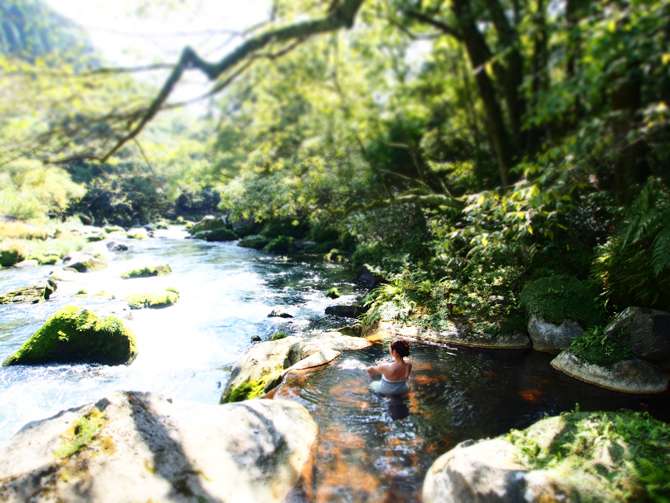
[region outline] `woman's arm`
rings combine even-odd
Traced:
[[[373,366],[367,367],[367,370],[370,376],[370,377],[374,377],[376,375],[383,374],[383,370],[388,365],[379,365],[377,366]]]

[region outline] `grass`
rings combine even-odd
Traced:
[[[568,501],[644,501],[666,502],[670,500],[670,425],[652,418],[647,414],[628,412],[582,412],[576,411],[540,421],[524,431],[513,430],[506,438],[522,452],[520,462],[529,470],[547,470],[553,472],[562,485],[573,488],[575,493],[567,496]],[[543,423],[554,426],[545,429]]]
[[[153,266],[147,266],[140,268],[124,272],[121,276],[123,279],[140,278],[148,277],[159,276],[171,273],[172,271],[168,263],[163,265]]]
[[[620,361],[632,360],[634,357],[630,350],[611,340],[607,336],[603,335],[603,330],[601,326],[596,326],[588,330],[581,336],[574,339],[567,351],[575,356],[582,362],[591,364],[610,369]]]

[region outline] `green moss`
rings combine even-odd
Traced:
[[[187,229],[193,236],[200,232],[209,231],[213,231],[219,229],[225,229],[226,225],[224,221],[219,218],[214,219],[202,220],[191,227]]]
[[[21,262],[27,258],[27,255],[24,248],[21,244],[15,243],[9,243],[7,244],[3,244],[0,248],[0,266],[7,267],[11,266],[17,263]]]
[[[278,332],[274,334],[270,340],[273,341],[282,339],[287,337],[287,334],[283,332]]]
[[[513,431],[505,438],[520,449],[522,456],[520,462],[527,468],[533,470],[547,470],[561,478],[564,485],[573,488],[573,494],[567,495],[567,501],[599,502],[604,501],[668,501],[670,497],[670,472],[667,468],[670,463],[670,425],[654,419],[645,414],[629,412],[573,412],[543,420],[523,431]]]
[[[269,242],[270,240],[262,236],[256,235],[252,235],[246,237],[239,242],[238,246],[249,248],[260,249],[264,248]]]
[[[81,289],[76,292],[75,296],[81,296],[85,297],[89,294],[88,293],[85,289]]]
[[[58,262],[59,258],[58,256],[54,255],[49,255],[51,256],[43,257],[39,260],[39,264],[42,265],[52,265]]]
[[[331,249],[329,253],[327,253],[324,257],[325,260],[331,262],[342,262],[346,260],[346,255],[339,250],[335,248]]]
[[[312,231],[312,240],[318,243],[331,242],[339,241],[338,240],[340,233],[337,229],[331,228],[324,229],[316,229]]]
[[[326,297],[333,299],[339,298],[340,296],[339,291],[336,289],[338,288],[330,288],[326,294]]]
[[[230,241],[238,239],[237,235],[231,230],[224,228],[219,228],[214,230],[213,230],[205,235],[204,239],[209,242],[226,241]]]
[[[167,222],[163,221],[159,222],[158,222],[153,226],[157,229],[168,230],[169,228],[169,226]]]
[[[328,242],[320,243],[309,250],[318,253],[328,253],[335,249],[336,250],[343,245],[338,241],[326,241]]]
[[[151,277],[165,275],[173,272],[168,264],[152,266],[147,266],[140,268],[124,272],[121,277],[125,279]]]
[[[122,227],[118,226],[105,226],[103,230],[107,233],[121,232],[125,232],[125,231]]]
[[[4,362],[3,366],[19,364],[31,365],[49,363],[98,363],[111,365],[130,364],[137,354],[136,338],[132,331],[125,326],[121,320],[113,316],[103,317],[91,311],[73,305],[69,305],[59,310],[11,357]]]
[[[179,297],[178,293],[167,291],[161,292],[157,292],[134,294],[123,297],[128,303],[131,309],[135,310],[147,308],[154,309],[159,309],[173,306],[178,301]]]
[[[103,234],[92,234],[86,236],[86,240],[89,242],[97,242],[106,239],[106,236]]]
[[[133,239],[138,239],[138,240],[147,238],[149,236],[145,233],[147,232],[135,231],[131,230],[126,234],[128,238]]]
[[[263,380],[245,382],[236,387],[233,388],[221,398],[220,403],[224,404],[227,403],[240,402],[246,400],[260,397],[265,394],[264,387],[267,379],[261,379]]]
[[[105,297],[110,300],[114,300],[115,298],[115,296],[104,291],[102,291],[91,295],[94,297]]]
[[[611,340],[604,335],[602,327],[598,326],[588,330],[580,337],[574,339],[567,351],[575,356],[582,362],[591,364],[610,369],[620,361],[632,360],[634,357],[630,350]]]
[[[106,415],[96,408],[75,421],[73,425],[63,437],[63,441],[54,454],[59,458],[67,458],[90,446],[97,439],[107,422]]]
[[[569,319],[579,322],[586,328],[604,323],[604,313],[597,300],[597,292],[586,282],[578,281],[575,277],[563,276],[554,276],[542,278],[526,285],[520,295],[520,303],[529,316],[534,314],[553,324],[561,324],[564,320]]]
[[[170,287],[166,288],[166,291],[173,292],[177,294],[178,296],[180,295],[180,291],[177,289],[173,287]]]
[[[264,247],[265,251],[273,253],[288,253],[294,250],[294,238],[286,236],[281,236],[272,240]]]

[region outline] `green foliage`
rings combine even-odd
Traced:
[[[615,232],[603,246],[598,249],[598,255],[593,266],[594,274],[604,287],[607,296],[617,307],[626,307],[630,305],[638,305],[666,310],[670,308],[670,194],[666,186],[656,179],[652,178],[625,213],[622,221]]]
[[[578,322],[587,328],[602,324],[604,320],[604,312],[597,299],[597,291],[589,283],[580,281],[573,277],[565,276],[553,276],[539,279],[526,285],[519,296],[520,304],[525,310],[528,316],[535,315],[553,324],[561,324],[564,320],[569,319]]]
[[[226,241],[238,240],[238,237],[234,231],[224,228],[219,228],[209,232],[209,233],[204,236],[205,240],[209,242]]]
[[[634,357],[630,350],[611,340],[604,334],[602,326],[593,326],[581,336],[574,339],[567,351],[575,356],[582,362],[591,364],[610,369],[620,361],[632,360]]]
[[[165,275],[173,272],[168,264],[162,264],[164,265],[150,266],[144,266],[144,267],[127,271],[121,274],[121,277],[124,279],[149,277]]]
[[[645,414],[630,412],[574,412],[562,414],[559,418],[550,418],[542,421],[560,421],[558,434],[552,434],[552,438],[544,438],[539,423],[523,431],[513,430],[506,438],[519,449],[523,456],[519,461],[528,469],[549,470],[556,473],[563,473],[582,501],[653,501],[662,502],[670,500],[670,473],[667,468],[670,457],[670,426]],[[608,462],[598,462],[605,455]]]
[[[282,339],[287,337],[287,334],[283,332],[277,332],[272,336],[270,340],[273,341]]]
[[[265,246],[264,250],[268,252],[275,253],[291,253],[294,249],[294,238],[286,236],[280,236],[280,237],[273,239]]]

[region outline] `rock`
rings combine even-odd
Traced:
[[[121,274],[122,279],[141,278],[159,276],[168,274],[172,272],[171,268],[167,263],[162,265],[150,266],[144,266],[144,267],[127,271]]]
[[[91,503],[144,502],[282,502],[298,480],[317,434],[317,427],[307,410],[296,402],[285,400],[257,400],[242,404],[212,405],[167,398],[157,393],[117,392],[89,405],[65,411],[49,419],[28,424],[0,448],[0,500],[10,503],[29,501],[36,503],[56,501],[71,503],[86,501]]]
[[[190,234],[195,236],[198,232],[211,231],[218,229],[226,229],[226,224],[225,217],[218,218],[211,215],[206,215],[202,220],[195,224],[191,228],[187,229]]]
[[[148,232],[154,231],[158,228],[150,224],[148,224],[141,227],[143,228]]]
[[[337,288],[330,288],[326,294],[326,298],[327,297],[331,299],[336,299],[340,297],[340,294]]]
[[[14,267],[21,268],[31,267],[35,267],[39,265],[39,261],[35,259],[28,259],[14,265]]]
[[[102,233],[96,233],[94,234],[89,234],[83,237],[89,242],[97,242],[106,239],[106,235]]]
[[[670,366],[670,312],[637,307],[629,307],[615,317],[604,330],[604,334],[616,342],[629,349],[639,357],[655,365]]]
[[[63,264],[65,267],[73,269],[81,273],[91,272],[103,269],[107,267],[107,263],[103,256],[98,254],[94,255],[78,252],[71,252],[63,258]]]
[[[27,258],[25,251],[20,246],[8,244],[0,247],[0,266],[5,267],[9,267],[21,262]]]
[[[127,230],[126,236],[130,239],[138,239],[138,240],[147,238],[150,236],[144,228],[133,228],[128,231]]]
[[[121,233],[125,233],[126,232],[124,228],[120,226],[116,225],[117,226],[108,226],[104,227],[104,231],[107,233],[114,233],[116,232]]]
[[[528,335],[520,331],[515,331],[505,334],[484,334],[476,333],[466,327],[452,322],[449,331],[410,325],[397,325],[391,322],[383,322],[373,329],[366,330],[366,336],[379,332],[390,332],[407,337],[413,337],[432,342],[447,343],[474,347],[496,349],[522,349],[531,347],[531,342]]]
[[[231,230],[224,228],[219,228],[208,232],[204,239],[209,242],[233,241],[238,239],[237,235]]]
[[[325,314],[339,317],[352,318],[358,318],[358,316],[365,313],[368,309],[360,306],[354,305],[341,305],[337,306],[330,306],[325,309]]]
[[[226,403],[235,399],[241,400],[260,396],[280,383],[285,370],[295,365],[306,358],[320,352],[325,352],[319,357],[315,357],[315,360],[328,358],[328,351],[358,350],[368,347],[372,344],[364,339],[346,336],[336,332],[330,332],[307,339],[299,339],[295,336],[291,336],[277,340],[263,342],[255,345],[244,355],[240,358],[233,368],[221,399],[221,403]],[[273,384],[268,387],[268,381]],[[239,392],[241,388],[243,393]]]
[[[32,285],[12,291],[0,296],[0,304],[17,303],[29,303],[33,304],[48,300],[53,293],[57,290],[57,283],[54,279],[50,278]]]
[[[266,317],[271,317],[290,318],[294,318],[291,314],[277,310],[272,310],[272,312]]]
[[[666,390],[668,386],[668,379],[656,368],[637,358],[616,362],[611,369],[581,361],[577,356],[568,351],[564,351],[551,361],[552,367],[582,381],[619,392],[634,394],[643,394],[660,393]]]
[[[106,245],[109,251],[114,252],[124,252],[129,250],[129,248],[126,244],[115,241],[112,241],[106,244]]]
[[[528,330],[534,349],[547,352],[558,352],[567,349],[571,344],[573,339],[582,335],[584,331],[577,322],[567,319],[560,325],[551,324],[533,313],[528,323]]]
[[[650,499],[646,488],[640,487],[643,483],[635,473],[635,452],[666,452],[669,447],[664,423],[632,413],[622,412],[576,412],[543,419],[521,432],[515,431],[497,438],[475,442],[471,440],[462,443],[438,458],[428,471],[424,481],[422,494],[424,503],[455,503],[468,502],[491,503],[524,503],[588,501],[624,501],[626,493],[639,495],[639,500]],[[648,439],[636,431],[659,430],[655,439]]]
[[[92,219],[87,216],[83,214],[78,214],[79,219],[81,220],[82,224],[87,225],[92,225],[93,222]]]
[[[295,240],[293,237],[285,236],[279,236],[279,237],[272,239],[264,248],[265,251],[272,253],[289,253],[293,252],[295,248],[294,246]]]
[[[162,292],[142,293],[129,295],[123,298],[128,302],[131,309],[135,310],[147,308],[152,309],[160,309],[172,306],[178,302],[179,294],[175,291],[167,290]]]
[[[384,278],[382,276],[372,272],[365,265],[361,269],[361,274],[359,275],[359,279],[361,282],[369,284],[373,286],[376,286],[384,282]]]
[[[251,342],[261,342],[262,340],[260,336],[259,335],[255,335],[251,337]]]
[[[269,239],[262,236],[256,235],[252,235],[246,237],[236,244],[239,246],[249,248],[257,249],[261,249],[265,247],[269,243]]]
[[[124,326],[123,322],[114,316],[102,317],[93,312],[74,305],[69,305],[59,310],[32,336],[23,345],[15,354],[4,362],[3,366],[22,364],[29,365],[52,363],[97,363],[111,365],[130,364],[138,353],[135,335],[131,330]]]

